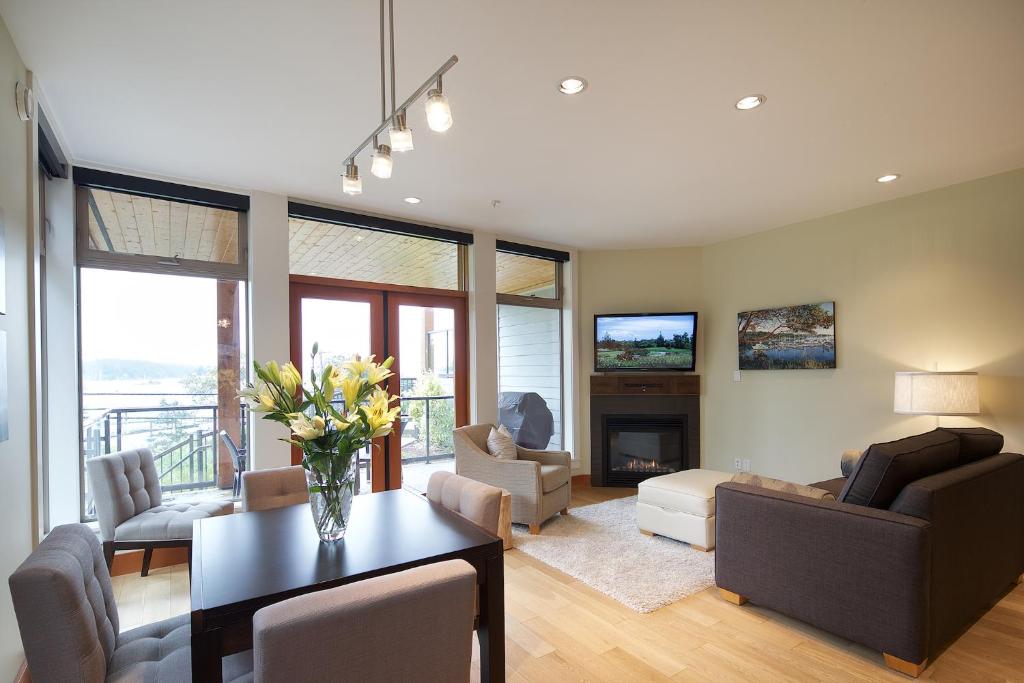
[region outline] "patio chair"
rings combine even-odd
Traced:
[[[224,429],[219,432],[220,438],[228,449],[230,454],[234,469],[233,497],[238,498],[241,491],[241,479],[242,475],[247,469],[247,452],[245,448],[238,448],[232,438]]]
[[[162,504],[162,491],[152,452],[143,448],[98,457],[85,461],[95,503],[107,566],[111,568],[115,551],[125,549],[144,549],[142,576],[148,575],[153,549],[159,547],[187,547],[191,556],[192,530],[193,520],[232,513],[234,505],[231,500],[174,501],[166,505]]]
[[[191,677],[190,615],[186,614],[119,633],[119,617],[108,569],[105,565],[96,535],[85,524],[70,524],[55,527],[9,578],[11,596],[31,679],[34,683],[157,681],[190,681]],[[223,681],[251,680],[252,652],[248,651],[223,658]]]
[[[325,680],[376,681],[417,681],[423,683],[453,683],[470,681],[474,619],[474,600],[477,590],[475,569],[464,560],[451,560],[430,564],[285,600],[256,611],[252,622],[254,683],[285,681],[292,683],[318,683]]]

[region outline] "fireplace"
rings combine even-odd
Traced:
[[[687,415],[642,416],[630,415],[606,415],[603,419],[602,431],[604,443],[604,483],[610,486],[634,486],[647,478],[679,471],[685,468],[687,441]]]
[[[591,376],[590,416],[591,486],[634,486],[649,478],[679,471],[700,467],[700,377],[692,374],[667,373],[624,374]]]

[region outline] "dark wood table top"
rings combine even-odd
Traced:
[[[194,525],[192,587],[192,611],[228,611],[245,603],[269,603],[314,590],[344,584],[457,555],[472,549],[500,553],[500,540],[444,508],[410,492],[400,490],[357,496],[353,502],[350,525],[343,541],[331,545],[319,542],[308,503],[267,511],[240,513],[200,520]]]

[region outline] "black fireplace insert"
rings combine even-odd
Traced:
[[[634,486],[646,479],[686,469],[688,441],[687,436],[687,415],[605,415],[602,419],[603,445],[603,464],[604,484],[610,486]]]

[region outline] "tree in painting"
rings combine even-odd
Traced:
[[[739,313],[737,323],[740,369],[818,369],[835,367],[834,302],[820,303],[759,310]]]

